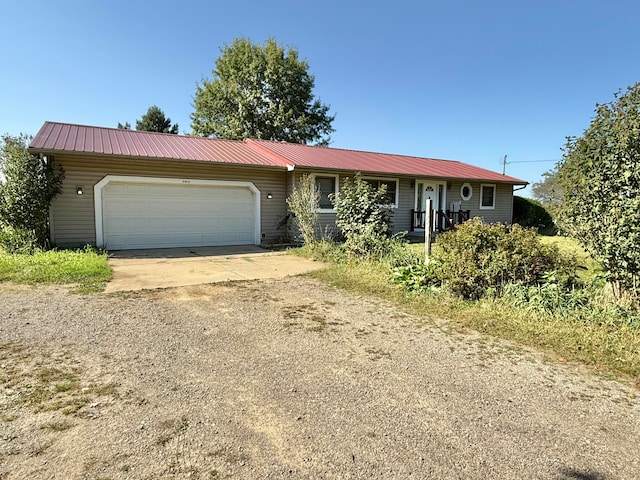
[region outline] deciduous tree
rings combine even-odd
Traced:
[[[557,218],[563,227],[583,245],[606,270],[617,293],[630,292],[637,298],[639,291],[640,257],[640,82],[629,87],[625,93],[618,92],[611,103],[597,105],[595,115],[582,137],[568,139],[563,158],[559,166],[558,182],[563,191],[561,213]]]
[[[329,143],[334,116],[329,115],[329,107],[314,97],[313,90],[315,83],[314,76],[310,74],[307,62],[298,58],[296,49],[279,46],[274,39],[270,39],[263,45],[254,44],[248,39],[238,38],[230,45],[225,45],[216,61],[211,80],[205,79],[197,86],[194,98],[194,111],[191,115],[193,134],[203,136],[212,136],[229,139],[255,138],[296,143],[315,143],[325,145]]]

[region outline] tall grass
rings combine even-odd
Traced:
[[[111,278],[111,271],[107,263],[107,253],[90,248],[78,250],[53,250],[45,251],[39,250],[31,254],[10,254],[0,248],[0,281],[11,281],[16,283],[31,284],[47,283],[52,284],[79,284],[88,289],[97,289],[105,282]]]

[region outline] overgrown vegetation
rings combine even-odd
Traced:
[[[569,285],[575,278],[572,259],[564,258],[554,246],[541,243],[535,229],[526,229],[516,224],[510,226],[502,224],[485,224],[479,217],[461,225],[456,229],[440,235],[427,264],[419,266],[415,265],[401,268],[396,271],[398,282],[413,289],[423,289],[434,286],[444,285],[452,292],[466,299],[479,299],[488,293],[500,295],[507,284],[518,284],[524,286],[538,285],[552,272],[565,285]]]
[[[640,205],[640,83],[636,83],[625,92],[616,94],[613,102],[597,106],[595,116],[581,138],[568,138],[563,159],[559,165],[557,182],[563,193],[558,218],[561,227],[579,242],[604,268],[615,295],[619,299],[626,297],[636,302],[640,294]]]
[[[381,258],[389,245],[388,240],[391,236],[391,217],[386,193],[386,185],[376,189],[362,178],[358,172],[353,178],[346,178],[341,186],[340,193],[328,195],[336,212],[336,224],[345,238],[344,246],[351,255],[359,256]]]
[[[3,229],[0,239],[4,245],[14,243],[16,237],[23,237],[26,241],[28,236],[34,236],[38,246],[46,246],[48,239],[48,218],[50,201],[61,191],[64,174],[61,167],[54,164],[51,159],[40,158],[30,153],[27,148],[32,137],[25,135],[15,136],[3,135],[0,149],[0,228]],[[6,236],[14,236],[8,243]],[[6,227],[10,227],[12,231],[3,230]],[[24,247],[29,249],[29,241]]]
[[[29,254],[11,254],[0,248],[0,281],[12,281],[17,283],[34,284],[42,283],[63,284],[79,284],[78,291],[82,293],[97,290],[101,290],[105,282],[111,278],[111,271],[107,263],[107,253],[90,247],[79,250],[37,250]]]
[[[318,225],[318,215],[317,211],[320,194],[315,184],[313,176],[304,173],[298,180],[293,191],[286,201],[290,210],[294,215],[295,223],[305,245],[312,245],[316,239],[316,232]]]

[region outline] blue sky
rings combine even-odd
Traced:
[[[595,104],[611,101],[615,92],[640,80],[640,3],[635,0],[484,0],[363,2],[355,1],[195,1],[169,2],[62,0],[58,2],[26,0],[4,4],[0,40],[3,50],[0,78],[0,133],[36,133],[45,120],[114,127],[120,122],[134,123],[155,103],[180,127],[180,132],[189,132],[195,84],[210,76],[221,47],[242,36],[261,44],[269,37],[294,48],[306,59],[316,80],[315,94],[336,114],[331,146],[459,160],[501,172],[501,157],[508,154],[507,174],[534,182],[560,158],[566,136],[581,135],[593,116]]]

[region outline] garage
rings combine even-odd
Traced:
[[[259,224],[259,193],[253,184],[245,182],[107,176],[94,187],[97,243],[104,248],[111,250],[205,246],[240,245],[260,243]]]

